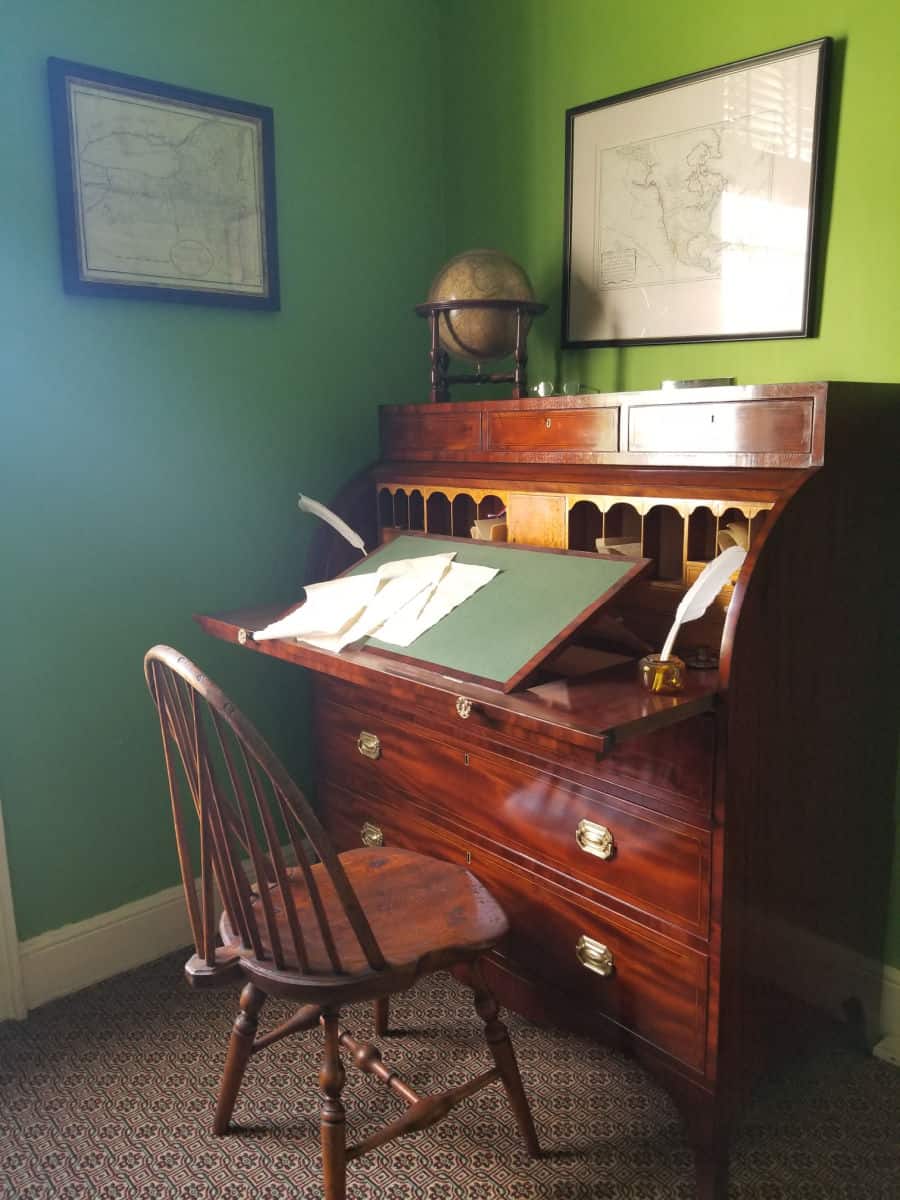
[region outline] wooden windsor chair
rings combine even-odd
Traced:
[[[530,1156],[539,1154],[538,1141],[511,1042],[478,962],[507,932],[506,916],[484,887],[463,867],[401,849],[361,848],[337,855],[303,794],[251,723],[193,663],[171,647],[157,645],[145,655],[145,676],[159,714],[179,862],[196,951],[185,966],[188,982],[199,988],[245,980],[212,1123],[215,1135],[226,1134],[246,1067],[252,1055],[292,1033],[323,1026],[324,1053],[320,1076],[324,1193],[326,1200],[345,1200],[346,1163],[396,1137],[434,1124],[459,1102],[499,1079],[504,1087]],[[408,989],[424,974],[450,968],[471,987],[495,1066],[467,1082],[431,1096],[420,1096],[385,1064],[377,1047],[339,1028],[339,1010],[349,1002],[374,1000],[376,1035],[387,1034],[389,995]],[[355,1145],[346,1146],[341,1046],[359,1068],[383,1081],[408,1107],[400,1117]],[[267,1033],[258,1034],[259,1015],[268,994],[298,1002],[297,1013]],[[200,825],[199,894],[188,838],[192,806]],[[215,890],[224,907],[217,930]],[[251,884],[244,864],[251,865],[257,882]]]

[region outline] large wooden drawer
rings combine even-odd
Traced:
[[[500,856],[470,845],[458,834],[429,821],[412,803],[395,805],[380,799],[361,797],[328,783],[320,789],[323,817],[339,850],[359,847],[364,825],[367,837],[469,865],[474,874],[490,889],[509,917],[510,932],[501,949],[519,970],[569,995],[573,1004],[596,1013],[696,1070],[703,1071],[705,1048],[707,956],[652,932],[509,863]],[[588,962],[610,972],[602,976],[584,963]]]
[[[611,746],[600,730],[566,731],[561,738],[558,726],[520,718],[491,703],[474,702],[468,720],[461,720],[456,705],[457,697],[467,695],[463,684],[457,693],[451,683],[446,691],[431,688],[427,692],[404,686],[393,688],[389,697],[376,688],[367,688],[339,679],[320,677],[315,681],[317,704],[332,702],[364,714],[373,713],[401,721],[416,729],[471,750],[483,749],[553,773],[578,785],[591,786],[664,814],[682,818],[692,825],[710,826],[715,748],[715,717],[705,712],[681,722]]]
[[[703,937],[708,933],[710,832],[653,814],[610,795],[565,783],[555,775],[521,765],[514,760],[445,737],[433,736],[421,727],[325,701],[317,708],[319,776],[363,794],[391,800],[406,795],[440,818],[445,811],[453,821],[469,827],[501,849],[512,848],[634,908],[637,920],[646,911]]]

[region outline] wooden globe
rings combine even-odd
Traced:
[[[476,249],[459,254],[447,262],[436,275],[429,290],[428,303],[457,300],[518,300],[535,301],[534,291],[525,270],[508,256],[496,250]],[[516,339],[516,313],[512,311],[471,308],[442,312],[439,319],[439,335],[442,346],[452,355],[475,362],[487,359],[501,358],[513,353]],[[527,332],[528,318],[523,318],[523,332]]]

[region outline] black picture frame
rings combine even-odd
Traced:
[[[275,181],[274,114],[269,107],[52,57],[47,62],[64,291],[71,294],[270,310],[280,309]]]
[[[565,197],[561,342],[563,349],[813,337],[813,297],[818,201],[821,185],[823,126],[832,39],[826,37],[676,78],[567,109],[565,143]],[[747,145],[742,152],[748,164],[756,153],[762,170],[766,150],[752,150],[753,124],[763,128],[772,114],[760,106],[771,101],[770,89],[759,106],[735,117],[710,113],[710,121],[667,131],[665,121],[678,122],[677,111],[694,114],[713,80],[720,86],[777,76],[778,70],[790,77],[792,69],[803,80],[804,93],[799,99],[785,88],[785,105],[792,105],[790,115],[805,114],[798,138],[810,158],[801,175],[793,159],[784,169],[785,155],[773,156],[804,203],[804,227],[794,211],[774,213],[786,226],[795,225],[795,246],[774,248],[768,302],[763,254],[746,242],[733,242],[744,251],[745,296],[756,294],[755,309],[743,330],[738,318],[710,319],[716,296],[714,281],[722,250],[732,244],[710,232],[696,244],[696,279],[692,281],[690,228],[687,221],[683,257],[678,224],[683,212],[694,218],[686,188],[714,185],[698,215],[707,216],[710,197],[715,200],[715,159],[725,137],[739,130]],[[655,159],[668,152],[671,166],[688,135],[701,135],[693,165],[685,154],[684,184],[669,201],[676,228],[668,228],[664,194],[674,175]],[[620,201],[618,236],[607,236],[605,201],[611,212]],[[649,205],[642,211],[643,195],[628,209],[631,185],[648,188]],[[631,234],[630,226],[647,230],[650,250]],[[604,170],[614,154],[621,160],[619,180],[614,169]],[[802,262],[790,273],[789,255],[802,252]],[[658,242],[670,251],[654,259],[652,248]],[[764,223],[758,215],[745,217],[748,225]],[[777,317],[768,327],[758,327],[774,311]],[[659,134],[652,134],[653,121],[662,118]],[[593,191],[585,200],[585,178]],[[731,295],[742,294],[733,281]],[[594,161],[584,161],[591,148]]]

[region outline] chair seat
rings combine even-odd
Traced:
[[[359,848],[338,856],[391,971],[419,975],[487,952],[506,934],[509,922],[491,895],[465,867],[399,848]],[[312,867],[345,979],[372,974],[326,870],[319,863]],[[309,960],[309,975],[334,975],[334,965],[328,955],[300,868],[289,868],[291,889]],[[269,888],[287,971],[299,968],[277,887]],[[226,946],[237,948],[239,938],[223,915],[221,933]],[[270,938],[262,934],[268,969],[272,966]],[[257,922],[262,932],[266,928],[260,911]],[[261,911],[262,903],[257,894],[253,904]],[[244,948],[240,957],[255,961]]]

